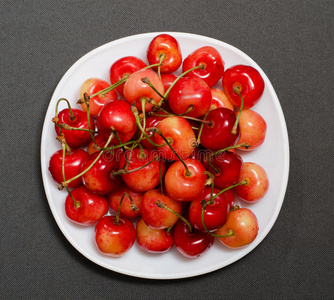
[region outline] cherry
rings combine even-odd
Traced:
[[[162,208],[158,207],[156,204],[158,201],[166,205],[174,211],[180,214],[182,209],[182,203],[177,201],[169,197],[162,194],[160,190],[156,189],[154,190],[150,190],[145,193],[142,199],[142,217],[146,224],[150,227],[156,229],[164,229],[168,228],[176,223],[178,219],[178,216],[171,212]]]
[[[161,79],[164,86],[164,90],[166,93],[169,88],[174,82],[177,78],[177,76],[171,73],[169,74],[161,74]],[[164,101],[163,103],[167,102],[168,101]]]
[[[243,107],[246,109],[250,108],[256,104],[260,100],[264,90],[265,84],[263,79],[260,73],[254,68],[250,66],[244,65],[235,65],[225,70],[222,79],[222,86],[225,93],[232,103],[234,105],[240,108],[241,106],[241,101],[240,96],[238,93],[239,91],[242,96],[244,101]],[[237,93],[236,88],[238,91]]]
[[[120,158],[119,163],[119,169],[118,173],[122,175],[122,178],[126,185],[134,191],[138,191],[142,192],[154,189],[160,182],[160,176],[164,176],[166,169],[164,160],[158,161],[159,157],[157,151],[152,150],[148,149],[143,149],[137,148],[132,150],[127,150],[125,153],[123,152]]]
[[[265,139],[267,128],[266,122],[260,114],[250,109],[246,109],[241,112],[239,120],[240,128],[240,138],[238,143],[246,143],[251,146],[247,148],[242,147],[238,149],[246,151],[251,151],[257,148],[262,145]]]
[[[189,123],[183,118],[175,116],[176,117],[169,117],[165,118],[154,128],[158,128],[163,136],[166,138],[168,142],[181,159],[185,159],[189,157],[193,151],[196,145],[196,138],[193,130]],[[166,142],[162,136],[155,132],[154,136],[155,140],[158,145],[165,145],[158,148],[159,154],[162,158],[169,160],[176,160],[180,159],[177,156]]]
[[[142,218],[137,222],[136,229],[136,236],[138,244],[142,250],[146,252],[153,253],[164,253],[170,250],[174,245],[174,241],[172,233],[164,229],[154,229],[146,225],[146,224]]]
[[[108,213],[108,204],[107,200],[105,196],[96,194],[91,192],[84,186],[81,186],[71,191],[71,193],[66,197],[65,204],[65,212],[68,218],[72,221],[78,224],[88,226],[94,224],[104,216]]]
[[[176,114],[184,114],[191,117],[200,117],[209,111],[212,103],[212,96],[211,91],[208,85],[201,78],[193,77],[183,77],[178,80],[174,85],[169,92],[168,97],[168,104],[172,111]],[[188,110],[193,107],[190,111]]]
[[[136,232],[133,223],[129,219],[125,218],[118,219],[117,216],[112,216],[108,215],[99,220],[95,228],[95,241],[96,245],[101,252],[106,255],[113,257],[119,257],[123,255],[131,249],[136,239]]]
[[[104,105],[108,102],[117,99],[117,94],[115,90],[111,90],[105,93],[99,93],[98,95],[94,96],[89,99],[89,106],[90,106],[89,110],[91,117],[97,117],[97,116]],[[110,84],[106,81],[102,79],[98,78],[89,78],[84,82],[80,88],[79,97],[83,97],[86,92],[89,97],[97,93],[106,88],[110,87]],[[84,111],[87,112],[87,106],[85,102],[80,105]]]
[[[200,64],[204,65],[204,68],[191,71],[185,76],[194,76],[198,77],[202,79],[207,83],[209,87],[213,87],[221,78],[224,72],[224,62],[219,52],[214,48],[210,46],[205,46],[196,50],[190,54],[184,60],[182,68],[182,73]]]
[[[135,102],[136,107],[139,111],[143,111],[143,105],[146,113],[152,110],[153,106],[149,101],[160,102],[161,98],[164,93],[164,87],[162,82],[158,75],[153,71],[149,69],[140,70],[135,72],[129,76],[124,86],[124,96],[127,102],[131,104]]]
[[[226,224],[216,231],[216,235],[220,236],[229,235],[231,236],[217,238],[226,246],[230,248],[238,248],[243,247],[253,242],[256,237],[258,233],[259,228],[257,219],[254,213],[250,209],[246,208],[236,208],[232,209],[228,217]]]
[[[206,231],[206,229],[211,232],[215,231],[226,223],[230,208],[230,204],[227,198],[224,193],[220,194],[211,201],[211,198],[216,195],[221,191],[214,188],[212,191],[210,187],[207,187],[204,192],[201,198],[191,201],[189,208],[189,220],[194,229],[201,231]],[[202,211],[204,208],[204,221],[206,228],[204,227],[202,219]]]
[[[165,117],[153,116],[151,117],[147,117],[145,123],[145,127],[144,129],[147,135],[150,135],[151,133],[147,131],[147,128],[156,127],[164,118]],[[141,142],[141,144],[144,148],[149,149],[156,149],[156,146],[150,143],[147,139],[143,139]],[[155,141],[153,136],[149,138],[152,139],[150,140]]]
[[[117,176],[113,176],[112,172],[118,170],[118,162],[114,153],[108,152],[104,152],[99,158],[99,153],[91,154],[82,165],[81,170],[82,172],[89,168],[90,169],[81,176],[83,183],[87,189],[95,193],[106,195],[118,188],[121,179]]]
[[[112,132],[114,132],[116,136],[112,139],[111,144],[119,144],[119,142],[124,143],[128,141],[133,137],[137,130],[135,118],[131,110],[131,106],[127,102],[123,100],[116,100],[107,103],[102,109],[99,114],[96,120],[96,125],[98,129],[99,134],[108,135]]]
[[[180,218],[175,225],[173,229],[173,233],[174,241],[176,248],[182,255],[188,258],[196,258],[201,256],[209,250],[212,246],[214,242],[214,237],[206,232],[202,232],[194,230],[190,230],[189,226],[182,220]]]
[[[150,65],[161,63],[163,64],[158,67],[152,67],[153,70],[158,71],[162,73],[172,73],[176,71],[181,65],[182,61],[182,57],[181,50],[179,44],[176,39],[172,36],[168,34],[160,34],[153,38],[148,47],[147,54],[147,59]]]
[[[219,189],[224,189],[238,182],[241,169],[243,162],[243,160],[241,156],[235,153],[229,151],[225,151],[211,157],[209,166],[207,170],[215,175],[214,180],[214,186]]]
[[[212,97],[212,101],[211,110],[220,107],[225,107],[233,111],[234,110],[234,106],[233,105],[224,92],[224,91],[221,90],[217,88],[211,88]]]
[[[113,85],[114,84],[118,82],[124,78],[127,77],[133,73],[146,67],[148,66],[139,58],[134,56],[127,56],[119,59],[114,62],[110,68],[109,73],[110,77],[110,81]],[[124,95],[123,91],[124,87],[124,83],[123,83],[115,88],[115,90],[122,96]]]
[[[89,129],[93,131],[95,130],[95,125],[92,117],[89,118],[89,126],[88,123],[87,115],[84,111],[77,109],[71,109],[67,108],[62,110],[54,120],[56,121],[55,128],[57,135],[64,134],[66,142],[70,148],[74,149],[82,147],[87,146],[91,139],[91,135]],[[78,128],[80,130],[74,130]]]
[[[111,209],[116,213],[120,205],[121,200],[123,201],[120,209],[120,216],[131,219],[138,217],[141,213],[141,204],[142,198],[144,194],[143,192],[136,192],[131,189],[123,183],[121,183],[116,190],[110,193],[107,197],[108,203]],[[122,199],[123,196],[123,200]]]
[[[106,143],[108,139],[108,136],[106,135],[100,134],[96,134],[98,135],[94,136],[94,140],[92,139],[88,145],[87,147],[87,151],[89,155],[90,155],[94,153],[98,152],[103,148]]]
[[[66,151],[65,153],[64,168],[65,178],[64,180],[62,171],[63,157],[63,150],[59,150],[54,153],[51,157],[49,163],[49,170],[53,178],[56,182],[60,184],[67,179],[69,179],[81,173],[81,166],[87,158],[89,154],[85,150],[81,149],[72,149],[74,150]],[[78,187],[83,184],[80,177],[79,177],[68,184],[68,188],[74,188]]]
[[[269,180],[267,175],[264,169],[259,165],[255,163],[251,162],[244,162],[240,172],[239,181],[247,180],[247,184],[235,187],[235,192],[238,197],[243,200],[249,202],[254,203],[263,198],[267,192],[269,188]]]
[[[240,127],[238,123],[235,135],[232,131],[237,118],[235,113],[229,109],[222,107],[220,107],[209,112],[206,119],[211,124],[204,124],[200,141],[205,148],[215,151],[235,145],[237,143],[240,136]]]
[[[165,188],[168,196],[176,200],[181,201],[190,201],[199,197],[203,194],[207,178],[206,171],[204,167],[198,160],[192,159],[188,159],[183,162],[179,161],[174,162],[168,169],[166,173],[164,181],[165,183]],[[185,169],[184,163],[188,167]]]

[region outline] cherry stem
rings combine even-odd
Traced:
[[[237,130],[237,128],[239,121],[241,113],[243,109],[244,104],[244,100],[242,95],[240,91],[240,87],[238,86],[237,85],[234,89],[234,92],[238,94],[240,96],[241,102],[239,113],[236,120],[231,132],[232,134],[236,134]]]
[[[158,75],[160,79],[161,77],[161,71],[160,71],[163,60],[166,58],[166,54],[164,53],[163,52],[160,56],[159,62],[160,64],[158,67]]]
[[[148,128],[147,131],[152,131],[156,133],[162,137],[162,138],[170,148],[172,151],[174,153],[184,166],[186,171],[184,175],[188,177],[192,175],[192,174],[185,163],[177,153],[171,145],[167,138],[165,137],[159,128],[155,127],[151,128]]]
[[[165,144],[159,145],[154,142],[150,139],[150,137],[145,131],[142,126],[139,118],[139,114],[137,109],[135,105],[132,105],[131,108],[131,110],[135,117],[137,126],[141,132],[145,137],[152,145],[156,147],[160,147],[165,146]]]
[[[154,92],[158,94],[161,98],[164,98],[163,94],[162,96],[161,94],[153,85],[151,82],[148,77],[143,77],[145,78],[141,78],[141,81],[144,83],[148,84],[150,87],[151,88],[152,88]]]
[[[128,74],[125,74],[120,80],[106,88],[99,91],[87,97],[92,98],[101,94],[105,95],[106,94],[112,90],[119,86],[125,82],[129,76]],[[79,99],[77,103],[79,104],[86,103],[85,95],[83,98]]]
[[[117,171],[112,172],[113,177],[114,176],[127,174],[132,173],[144,168],[153,162],[158,160],[160,158],[157,156],[156,155],[153,159],[141,166],[137,168],[130,170],[130,171],[128,170],[129,164],[128,164],[126,169],[120,169]],[[129,161],[130,163],[131,155],[130,157]]]
[[[159,158],[159,172],[160,184],[161,194],[164,195],[163,180],[162,172],[161,167],[161,158]]]
[[[212,154],[208,157],[208,162],[210,166],[214,171],[216,174],[220,173],[220,171],[213,166],[212,163],[211,159],[212,157],[217,155],[223,152],[225,152],[231,149],[239,148],[243,147],[247,149],[250,147],[250,144],[246,143],[241,143],[243,144],[239,144],[232,146],[227,147],[223,149],[219,150]]]
[[[214,196],[210,198],[211,199],[207,201],[204,205],[206,206],[210,204],[214,203],[214,199],[220,195],[228,190],[229,190],[237,186],[241,185],[245,185],[249,183],[249,180],[247,179],[246,179],[242,180],[242,181],[228,187],[220,191]]]
[[[200,140],[202,132],[204,125],[203,121],[200,126],[200,127],[197,139],[197,143],[198,145],[200,144]],[[207,116],[209,112],[208,112],[204,115],[203,120],[204,121],[206,121]],[[211,121],[210,123],[212,124]]]
[[[120,201],[116,215],[116,220],[115,218],[114,224],[118,226],[119,225],[120,213],[122,203],[125,196],[127,195],[130,196],[126,193],[124,193],[121,198]]]
[[[53,121],[57,124],[58,124],[58,115],[59,105],[61,101],[65,101],[67,104],[70,114],[70,120],[73,121],[76,119],[75,115],[73,113],[71,106],[69,102],[66,98],[61,98],[57,101],[56,106],[55,113],[55,117]]]
[[[189,221],[187,220],[181,215],[167,206],[167,205],[160,200],[157,200],[155,203],[158,207],[166,210],[172,213],[177,216],[183,221],[184,221],[189,228],[189,231],[190,233],[193,232],[193,229]]]
[[[227,230],[229,231],[224,235],[217,235],[209,231],[205,224],[204,218],[205,214],[205,209],[206,208],[202,207],[201,217],[202,219],[202,223],[204,228],[206,232],[210,234],[210,235],[215,237],[220,238],[231,236],[235,235],[233,234],[235,233],[231,230]]]
[[[91,165],[87,167],[87,168],[80,173],[73,177],[61,183],[58,188],[58,189],[62,190],[61,189],[66,186],[67,188],[68,183],[69,183],[85,174],[85,173],[89,171],[98,160],[105,151],[106,150],[101,150],[100,152],[95,159],[91,164]],[[105,145],[106,148],[110,142],[113,138],[114,137],[114,133],[112,132],[109,137]]]

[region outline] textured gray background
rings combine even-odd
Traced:
[[[317,0],[309,1],[194,1],[8,1],[0,0],[0,82],[1,100],[0,189],[1,193],[0,246],[0,299],[243,299],[329,299],[333,294],[333,129],[333,39],[334,2]],[[44,118],[52,93],[64,73],[80,57],[96,47],[121,37],[151,31],[177,31],[201,34],[224,41],[242,50],[255,60],[269,77],[280,100],[286,119],[290,139],[291,163],[289,183],[283,207],[271,232],[257,248],[241,260],[225,268],[206,275],[183,280],[161,281],[138,279],[111,272],[92,263],[76,251],[64,237],[54,221],[45,196],[41,178],[39,157],[41,132]]]

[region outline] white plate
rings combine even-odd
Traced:
[[[87,78],[98,77],[109,81],[109,68],[114,61],[124,56],[132,55],[137,56],[146,61],[146,52],[149,42],[160,32],[156,32],[126,37],[106,44],[95,49],[82,57],[68,70],[60,81],[54,92],[47,111],[43,127],[41,143],[41,164],[43,181],[48,202],[54,217],[60,229],[71,244],[83,255],[95,263],[113,271],[137,277],[155,279],[173,279],[191,277],[207,273],[224,267],[242,258],[254,249],[265,237],[271,229],[278,216],[283,202],[288,180],[289,166],[289,149],[288,136],[284,116],[277,96],[268,78],[257,64],[243,52],[228,44],[211,38],[187,33],[167,32],[178,40],[184,58],[190,53],[200,47],[208,45],[216,48],[221,54],[225,62],[225,68],[238,64],[250,65],[258,69],[265,81],[265,89],[262,100],[252,108],[262,115],[267,123],[267,135],[264,144],[255,151],[242,154],[244,161],[252,161],[261,165],[267,172],[270,182],[270,187],[266,196],[257,203],[249,205],[241,203],[242,207],[250,207],[257,216],[259,223],[259,233],[255,241],[245,248],[234,250],[228,249],[218,242],[202,257],[195,259],[184,258],[174,247],[169,253],[155,255],[144,253],[136,243],[131,250],[120,258],[111,258],[100,254],[94,243],[94,227],[83,227],[74,224],[67,219],[64,210],[64,202],[66,195],[66,191],[59,191],[48,170],[49,159],[54,152],[60,148],[59,142],[55,140],[56,134],[51,120],[55,112],[55,106],[58,99],[64,97],[68,99],[74,107],[78,107],[76,103],[80,86]],[[59,111],[64,108],[65,104],[59,107]]]

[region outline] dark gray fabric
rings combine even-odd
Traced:
[[[334,2],[318,0],[308,1],[226,1],[222,0],[200,1],[126,1],[2,1],[0,3],[0,74],[1,98],[0,189],[1,193],[0,244],[0,299],[225,299],[330,299],[333,295],[333,157],[332,153],[333,139],[333,38]],[[242,50],[255,60],[269,77],[276,91],[285,115],[289,134],[291,161],[290,178],[284,203],[278,219],[270,233],[258,247],[244,258],[225,268],[206,275],[182,280],[160,281],[137,279],[109,271],[92,263],[75,250],[65,238],[55,223],[46,199],[40,174],[40,137],[45,114],[54,89],[64,73],[80,57],[96,47],[118,38],[135,34],[156,31],[177,31],[201,34],[224,41]]]

